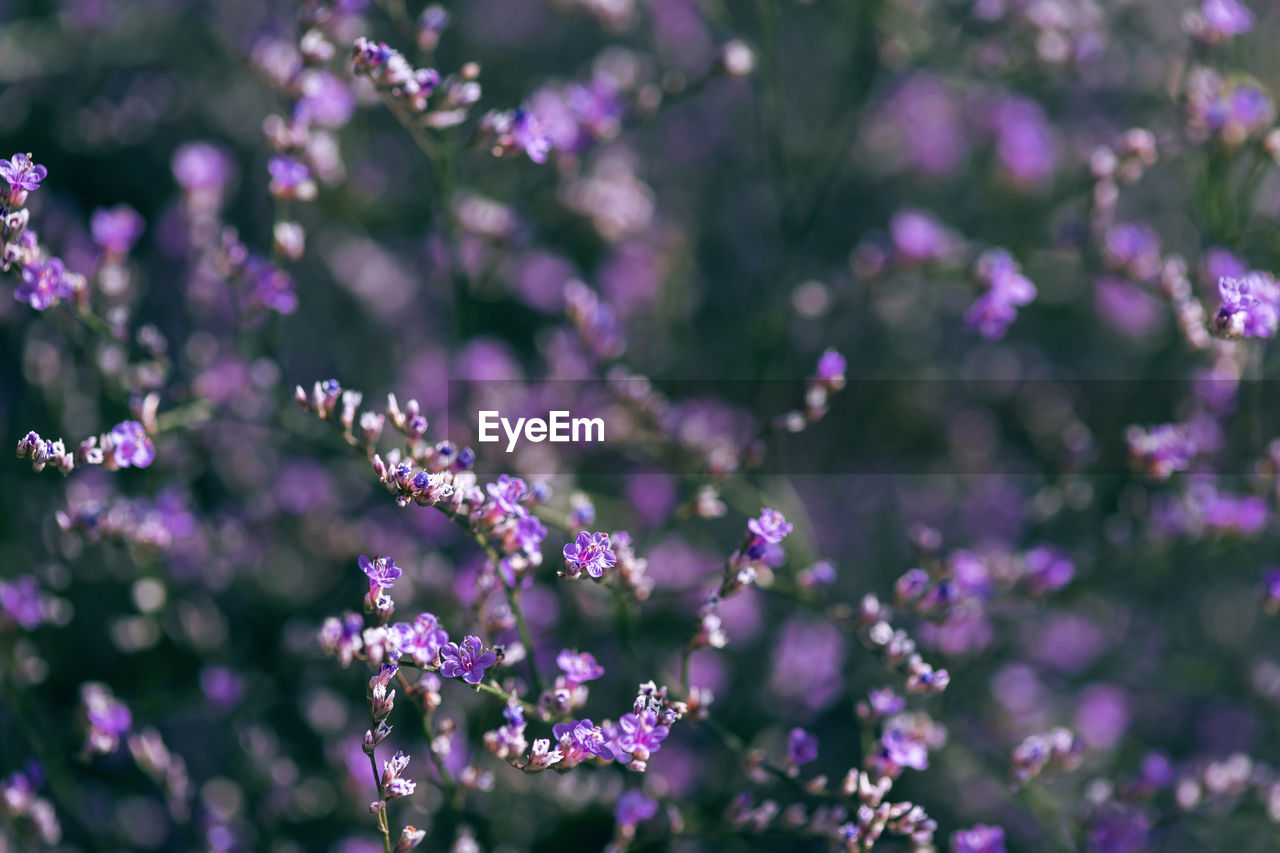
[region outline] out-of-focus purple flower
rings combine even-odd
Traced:
[[[904,726],[887,725],[882,735],[880,745],[880,756],[895,768],[928,769],[928,747],[918,733]]]
[[[1263,607],[1266,612],[1273,615],[1280,612],[1280,569],[1271,569],[1264,574],[1262,592]]]
[[[497,481],[486,485],[486,490],[497,506],[506,514],[520,517],[526,515],[527,511],[521,503],[529,497],[529,491],[527,485],[523,479],[505,474],[501,474]]]
[[[979,824],[970,828],[953,833],[950,840],[951,848],[951,853],[1006,853],[1005,840],[1005,833],[1002,827]]]
[[[1257,533],[1266,525],[1268,514],[1267,502],[1264,498],[1253,495],[1235,495],[1223,493],[1215,493],[1208,498],[1200,509],[1201,517],[1206,525],[1220,532],[1250,535]]]
[[[633,789],[626,792],[619,798],[615,808],[615,818],[618,824],[625,827],[633,827],[655,816],[658,810],[658,803],[644,794],[642,791]]]
[[[949,255],[955,242],[951,234],[931,213],[909,209],[896,212],[890,220],[890,233],[897,259],[908,265],[941,260]]]
[[[297,309],[298,301],[293,279],[285,270],[263,258],[253,254],[245,263],[244,272],[248,286],[248,303],[252,306],[264,308],[285,315],[291,314]]]
[[[617,560],[610,544],[609,535],[603,532],[591,533],[583,530],[577,536],[575,542],[566,544],[563,549],[563,555],[566,562],[566,576],[572,579],[577,577],[584,571],[596,580],[602,578],[606,571],[616,565]]]
[[[1222,303],[1213,321],[1214,329],[1224,336],[1237,337],[1268,338],[1274,336],[1280,321],[1280,314],[1277,310],[1277,302],[1280,294],[1274,282],[1262,274],[1251,273],[1241,278],[1223,277],[1218,284],[1219,293]]]
[[[369,580],[372,589],[385,590],[393,588],[396,582],[402,575],[402,570],[396,566],[392,558],[375,555],[373,560],[362,554],[358,559],[358,565]]]
[[[1001,99],[990,111],[987,124],[995,138],[996,153],[1005,174],[1019,187],[1034,187],[1051,178],[1057,165],[1058,148],[1053,129],[1040,105],[1029,99],[1013,96]]]
[[[1128,694],[1122,689],[1111,685],[1093,685],[1082,692],[1074,719],[1075,727],[1088,747],[1098,749],[1110,749],[1116,745],[1128,727],[1130,719],[1129,700]]]
[[[440,650],[440,674],[449,678],[461,677],[466,683],[478,684],[484,679],[484,670],[496,664],[496,655],[491,651],[486,651],[479,637],[467,635],[460,647],[457,643],[450,642]]]
[[[1138,853],[1146,848],[1151,828],[1151,821],[1146,815],[1131,806],[1114,803],[1103,807],[1092,819],[1088,832],[1089,846],[1090,853]]]
[[[199,682],[203,693],[213,706],[224,710],[234,707],[244,695],[245,683],[243,676],[229,668],[221,666],[211,666],[200,669]]]
[[[127,706],[115,697],[107,686],[96,682],[87,682],[80,688],[82,709],[88,729],[86,748],[88,752],[95,754],[105,754],[113,752],[118,748],[121,736],[132,726],[132,716]]]
[[[145,227],[145,222],[139,213],[127,205],[121,204],[111,208],[100,208],[94,211],[91,217],[91,230],[94,240],[99,246],[112,255],[123,256],[129,252],[142,234]]]
[[[1104,237],[1103,253],[1106,260],[1113,268],[1140,282],[1147,281],[1159,272],[1161,260],[1161,244],[1158,234],[1150,227],[1141,223],[1119,223],[1108,229]]]
[[[814,378],[823,383],[833,383],[838,382],[843,383],[847,367],[847,363],[845,357],[832,347],[823,352],[819,359]]]
[[[1074,563],[1066,552],[1052,546],[1041,545],[1028,550],[1024,556],[1024,561],[1028,586],[1033,593],[1039,595],[1055,591],[1065,586],[1073,579],[1075,572]]]
[[[749,519],[747,523],[748,530],[756,537],[764,542],[774,544],[779,543],[793,531],[793,525],[786,520],[782,513],[769,508],[762,508],[759,518]]]
[[[546,527],[537,517],[530,515],[518,520],[515,527],[515,540],[518,547],[528,555],[540,554],[540,547],[547,535]]]
[[[355,109],[355,99],[348,87],[341,79],[326,71],[315,69],[309,69],[300,75],[299,84],[302,94],[297,104],[296,115],[315,124],[327,127],[341,127],[349,121]]]
[[[35,578],[29,575],[16,577],[10,582],[0,581],[0,615],[27,630],[36,629],[44,620],[45,610],[39,586]]]
[[[1255,23],[1254,14],[1239,0],[1203,0],[1201,10],[1205,20],[1215,33],[1228,38],[1250,31]]]
[[[1125,431],[1130,457],[1135,466],[1147,476],[1157,480],[1167,480],[1174,472],[1187,470],[1199,449],[1193,433],[1185,424],[1176,423],[1159,425],[1146,429],[1134,426]]]
[[[515,113],[512,124],[512,133],[515,144],[524,151],[534,163],[545,163],[552,146],[552,142],[539,119],[534,113],[519,108]]]
[[[64,298],[68,298],[73,295],[73,287],[66,274],[63,262],[58,258],[51,258],[41,262],[30,264],[22,269],[22,281],[15,290],[14,295],[18,301],[25,302],[37,310],[45,310]]]
[[[11,190],[30,192],[37,190],[41,182],[47,175],[47,170],[44,166],[33,163],[30,154],[16,153],[8,161],[0,160],[0,175],[9,185]]]
[[[557,655],[557,664],[565,674],[565,679],[569,686],[573,687],[602,676],[605,671],[590,652],[575,652],[565,648]]]
[[[232,177],[233,166],[229,157],[220,147],[204,142],[193,142],[181,146],[174,154],[171,166],[176,181],[185,190],[192,192],[215,192],[221,190]]]
[[[151,465],[155,458],[156,452],[153,444],[142,425],[136,421],[125,421],[112,428],[110,435],[112,450],[112,459],[118,468],[145,468]]]
[[[811,762],[818,757],[818,737],[800,728],[793,728],[788,737],[788,759],[791,764],[797,767]]]
[[[284,155],[277,155],[268,161],[268,170],[271,177],[270,190],[277,198],[308,200],[314,197],[316,191],[309,167],[304,163],[296,158]]]

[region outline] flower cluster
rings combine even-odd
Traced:
[[[28,833],[35,843],[47,846],[57,846],[62,838],[62,829],[52,803],[36,793],[44,781],[44,775],[39,765],[33,762],[23,771],[11,774],[0,782],[0,813],[14,826],[19,827],[24,834]],[[4,164],[0,163],[0,175]]]
[[[1007,329],[1017,316],[1017,309],[1030,303],[1036,297],[1036,288],[1021,272],[1018,264],[1006,250],[993,248],[980,256],[974,265],[974,274],[983,291],[965,314],[965,325],[987,340],[994,340],[1004,337]]]
[[[1056,728],[1045,734],[1028,736],[1014,748],[1011,758],[1011,780],[1015,787],[1023,785],[1049,768],[1068,772],[1077,768],[1082,760],[1084,745],[1078,735],[1066,728]]]

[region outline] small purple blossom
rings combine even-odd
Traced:
[[[658,810],[658,803],[638,790],[629,790],[619,798],[615,808],[615,818],[618,824],[625,827],[634,827],[640,823],[650,819],[656,815]]]
[[[564,763],[572,765],[593,758],[611,759],[613,755],[607,746],[605,734],[599,726],[594,725],[590,719],[556,724],[551,731],[559,743]]]
[[[1213,31],[1227,38],[1247,32],[1253,28],[1255,21],[1253,13],[1239,0],[1203,0],[1202,13],[1206,21]]]
[[[649,709],[642,709],[636,712],[621,715],[617,723],[617,732],[612,744],[615,758],[622,763],[639,762],[641,770],[651,755],[659,751],[662,741],[669,735],[669,726],[659,724],[656,712]]]
[[[121,204],[111,208],[99,208],[93,212],[90,223],[93,239],[99,246],[112,255],[123,256],[129,252],[144,231],[145,223],[141,215],[128,205]]]
[[[1219,282],[1218,288],[1222,304],[1213,320],[1214,330],[1227,337],[1266,338],[1274,336],[1280,321],[1280,312],[1277,308],[1277,302],[1280,295],[1274,282],[1261,274],[1251,273],[1242,278],[1223,277]]]
[[[519,517],[525,516],[528,512],[520,503],[529,497],[529,491],[527,485],[523,479],[502,474],[497,481],[486,485],[486,490],[497,506],[506,514]]]
[[[823,352],[819,359],[814,377],[824,383],[844,382],[847,365],[845,357],[832,347]]]
[[[882,735],[880,754],[893,768],[908,768],[923,770],[928,768],[928,747],[915,731],[896,725],[888,725]]]
[[[538,117],[531,112],[521,109],[516,109],[512,121],[512,135],[515,145],[524,150],[531,160],[536,163],[545,163],[552,146],[552,142]]]
[[[25,302],[37,310],[46,310],[61,299],[71,297],[74,291],[66,275],[63,263],[60,258],[52,258],[28,265],[22,271],[22,281],[15,290],[14,296],[18,301]]]
[[[370,581],[371,591],[375,588],[382,590],[391,589],[402,575],[402,570],[396,566],[392,558],[375,555],[372,560],[362,554],[358,560],[358,565]]]
[[[141,424],[136,421],[126,421],[117,425],[111,430],[110,437],[112,448],[112,460],[118,468],[145,468],[151,465],[155,457],[155,447]]]
[[[547,529],[537,517],[530,515],[519,519],[515,527],[515,537],[516,545],[525,553],[529,555],[539,554],[541,546],[547,535]]]
[[[774,544],[782,542],[784,538],[792,532],[794,526],[786,520],[782,513],[768,508],[763,508],[758,519],[750,519],[747,523],[748,530],[755,536],[767,543]]]
[[[979,824],[970,828],[953,833],[950,840],[951,848],[951,853],[1006,853],[1005,840],[1005,834],[1002,827]]]
[[[616,565],[617,559],[611,547],[609,535],[603,532],[592,533],[584,531],[579,533],[575,541],[564,546],[563,553],[567,565],[566,576],[576,578],[584,571],[596,580],[602,578],[606,571]]]
[[[204,142],[193,142],[181,146],[174,154],[171,165],[175,179],[181,187],[189,192],[215,192],[221,190],[233,175],[233,165],[228,155],[220,147]]]
[[[457,643],[450,642],[440,650],[440,674],[449,678],[461,677],[466,683],[478,684],[484,679],[484,671],[496,663],[496,655],[491,651],[486,651],[480,639],[472,635],[467,635],[460,647]]]
[[[132,716],[127,706],[115,697],[107,686],[96,682],[88,682],[81,686],[81,700],[84,717],[88,727],[86,750],[92,754],[105,754],[113,752],[118,748],[121,736],[127,732],[132,724]]]
[[[571,688],[591,680],[601,677],[605,671],[590,652],[575,652],[565,648],[557,655],[557,664],[565,674],[565,680]]]
[[[33,163],[30,154],[16,153],[8,161],[0,160],[0,175],[9,185],[11,190],[30,192],[37,190],[40,184],[47,176],[47,170],[44,166]]]
[[[800,728],[793,728],[789,734],[788,739],[788,759],[791,764],[797,767],[811,762],[818,757],[818,740],[816,736]]]

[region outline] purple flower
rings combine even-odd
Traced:
[[[782,513],[769,508],[763,508],[758,519],[750,519],[747,523],[748,530],[755,536],[767,543],[775,544],[779,543],[793,531],[793,525],[787,522]]]
[[[140,214],[128,205],[121,204],[111,208],[100,208],[94,211],[91,217],[91,229],[94,241],[110,254],[119,255],[127,254],[142,234],[145,224]]]
[[[1205,19],[1214,30],[1224,36],[1229,37],[1247,32],[1253,28],[1255,21],[1253,14],[1245,5],[1237,0],[1204,0],[1202,4],[1202,13]]]
[[[564,546],[563,555],[566,561],[568,578],[576,578],[585,570],[592,578],[600,579],[608,569],[613,567],[618,562],[610,544],[609,535],[603,532],[593,533],[583,531],[578,534],[575,542]]]
[[[107,686],[96,682],[88,682],[81,686],[81,700],[84,717],[88,727],[88,734],[86,748],[90,753],[103,754],[114,752],[119,745],[120,737],[132,726],[132,715],[126,705],[115,697]]]
[[[245,689],[245,679],[235,671],[223,666],[210,666],[202,669],[199,674],[199,683],[205,696],[215,708],[228,709],[235,706],[243,696]]]
[[[551,138],[546,132],[541,122],[535,114],[518,108],[513,116],[512,129],[512,136],[516,145],[525,151],[531,160],[536,163],[545,163],[552,146]]]
[[[635,761],[645,763],[652,754],[660,750],[661,743],[669,733],[669,726],[658,724],[657,714],[653,710],[643,709],[639,711],[626,714],[620,717],[617,724],[617,733],[612,743],[615,758],[623,763]]]
[[[1262,593],[1263,606],[1266,611],[1273,614],[1280,611],[1280,569],[1272,569],[1264,574]]]
[[[945,258],[952,248],[952,235],[930,214],[915,210],[904,210],[894,214],[890,222],[890,235],[899,260],[908,264],[916,264],[928,261],[936,261]]]
[[[655,816],[658,809],[658,803],[638,790],[629,790],[620,797],[615,808],[615,818],[618,824],[627,827],[632,827]]]
[[[271,158],[268,164],[268,168],[271,178],[270,189],[273,195],[281,198],[309,200],[315,193],[315,185],[311,178],[311,172],[307,165],[295,158],[283,155],[278,155]]]
[[[529,496],[528,487],[524,480],[518,477],[514,478],[506,474],[502,474],[495,483],[486,484],[486,490],[497,506],[506,514],[521,517],[527,515],[527,510],[520,503]]]
[[[601,677],[605,671],[590,652],[584,652],[580,653],[564,649],[557,655],[557,664],[565,674],[565,680],[571,688],[591,680]]]
[[[0,614],[25,629],[30,630],[38,626],[43,622],[45,613],[39,587],[35,578],[29,575],[24,575],[16,578],[11,582],[0,581]]]
[[[995,138],[996,153],[1002,167],[1012,182],[1020,187],[1034,186],[1052,177],[1058,159],[1058,148],[1053,131],[1041,106],[1035,102],[1022,97],[1009,97],[1000,100],[992,110],[988,119],[990,129]]]
[[[607,745],[604,732],[589,719],[567,723],[560,723],[553,726],[553,734],[559,742],[563,757],[562,761],[569,766],[596,757],[608,760],[613,756]]]
[[[1090,853],[1138,853],[1146,848],[1152,822],[1141,812],[1131,806],[1115,804],[1111,804],[1100,809],[1091,822],[1088,834]]]
[[[1068,555],[1060,549],[1042,544],[1030,550],[1024,556],[1027,580],[1033,593],[1042,594],[1055,591],[1065,586],[1073,579],[1075,569],[1074,564]]]
[[[154,446],[142,425],[136,421],[126,421],[117,425],[111,430],[110,437],[112,448],[112,460],[118,468],[145,468],[151,465],[155,457]]]
[[[1103,253],[1107,261],[1113,268],[1126,274],[1137,281],[1147,281],[1159,271],[1161,260],[1161,245],[1159,237],[1153,229],[1143,223],[1119,223],[1109,228],[1104,237]]]
[[[402,570],[396,566],[392,558],[375,555],[372,560],[362,554],[358,560],[358,565],[368,578],[371,586],[371,591],[390,589],[394,587],[395,583],[402,575]]]
[[[175,153],[172,160],[171,167],[176,181],[183,189],[191,192],[218,191],[231,179],[233,167],[230,159],[222,149],[209,143],[201,142],[183,144]]]
[[[515,531],[515,537],[516,545],[527,554],[532,555],[539,553],[541,544],[547,536],[547,529],[540,520],[534,516],[530,515],[519,519],[516,524]]]
[[[45,261],[27,265],[22,271],[22,282],[15,290],[15,298],[19,301],[25,302],[37,310],[46,310],[60,299],[70,297],[74,293],[71,283],[66,276],[63,262],[57,258],[51,258]]]
[[[1125,432],[1130,456],[1136,467],[1149,477],[1158,480],[1168,479],[1175,471],[1186,471],[1199,450],[1195,434],[1184,424],[1175,423],[1158,425],[1146,430],[1134,425]]]
[[[422,665],[431,665],[435,663],[442,649],[449,641],[448,633],[440,626],[437,618],[433,613],[425,612],[417,617],[413,623],[397,623],[392,626],[392,630],[397,636],[401,653],[409,656]]]
[[[0,160],[0,177],[7,181],[10,186],[11,190],[31,192],[37,190],[41,181],[47,176],[47,169],[43,166],[32,163],[30,154],[15,153],[9,161]]]
[[[823,352],[818,362],[816,371],[815,378],[822,382],[840,382],[844,381],[847,365],[845,357],[832,347]]]
[[[299,84],[302,94],[298,102],[295,115],[313,124],[328,127],[341,127],[349,121],[355,109],[355,99],[347,85],[341,79],[326,71],[310,69],[299,75]]]
[[[916,732],[892,724],[887,726],[881,737],[880,756],[895,768],[908,768],[923,770],[928,768],[928,749],[926,744]]]
[[[798,766],[809,763],[816,759],[818,755],[818,737],[800,728],[792,728],[788,738],[788,758],[791,764]]]
[[[485,651],[482,643],[478,637],[467,635],[460,647],[457,643],[450,642],[440,650],[441,663],[440,668],[441,675],[451,678],[458,677],[471,684],[478,684],[484,679],[484,670],[496,664],[496,655],[491,651]]]
[[[970,828],[953,833],[950,840],[952,853],[1006,853],[1004,829],[1000,827],[979,824]]]
[[[1214,328],[1220,333],[1229,337],[1269,338],[1274,335],[1280,322],[1280,315],[1277,311],[1277,289],[1274,282],[1259,274],[1249,274],[1242,278],[1222,277],[1218,286],[1222,303],[1213,321]]]
[[[246,261],[244,271],[249,287],[248,299],[250,304],[274,311],[280,314],[291,314],[296,310],[298,303],[292,276],[278,266],[257,255],[253,255]]]

